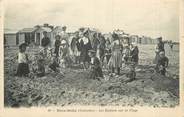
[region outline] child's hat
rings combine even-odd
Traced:
[[[19,45],[19,49],[23,48],[21,47],[25,47],[29,46],[25,43],[23,43]]]

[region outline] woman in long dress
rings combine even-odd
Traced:
[[[117,75],[120,75],[120,69],[122,65],[122,52],[121,54],[122,48],[122,44],[121,46],[119,38],[117,34],[113,34],[113,39],[114,39],[112,43],[112,55],[109,63],[112,69],[112,73],[115,73],[115,68],[117,71]]]

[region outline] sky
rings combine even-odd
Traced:
[[[103,32],[111,32],[115,29],[120,29],[127,33],[131,34],[142,35],[148,36],[154,38],[161,36],[164,38],[162,39],[170,40],[179,41],[179,0],[6,0],[4,3],[5,8],[4,17],[5,15],[4,24],[5,30],[19,30],[25,28],[32,27],[38,24],[49,23],[49,24],[63,26],[63,25],[67,26],[68,31],[73,31],[77,30],[80,26],[97,28]]]

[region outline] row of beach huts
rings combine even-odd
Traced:
[[[55,26],[55,27],[51,25],[47,24],[42,24],[44,25],[37,25],[31,28],[24,28],[18,31],[13,31],[15,32],[9,31],[5,31],[4,34],[4,45],[12,46],[16,46],[20,44],[26,42],[24,43],[33,44],[39,46],[41,44],[41,40],[43,37],[43,33],[44,31],[48,32],[48,36],[51,40],[51,44],[53,45],[54,43],[55,37],[58,33],[62,31],[62,27],[60,26]],[[123,40],[130,43],[139,44],[156,44],[157,42],[157,40],[150,37],[134,35],[132,35],[124,33],[124,31],[117,29],[119,30],[114,30]],[[106,39],[110,37],[111,33],[105,33],[107,34],[103,34]],[[69,35],[73,35],[76,33],[74,32],[70,32]],[[90,32],[95,33],[95,31],[92,31]]]

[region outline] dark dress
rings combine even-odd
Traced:
[[[21,76],[26,76],[30,73],[29,69],[29,65],[26,63],[19,63],[18,66],[16,76],[23,77]]]
[[[139,51],[137,46],[132,50],[130,51],[131,61],[135,63],[138,63],[139,57],[138,58]]]
[[[80,61],[85,62],[90,62],[90,56],[89,58],[88,52],[91,48],[92,49],[90,40],[88,38],[88,43],[84,44],[84,42],[81,38],[80,42],[77,42],[77,44],[78,48],[81,53],[80,54]]]
[[[158,44],[158,48],[159,52],[164,51],[165,53],[164,44],[163,42],[159,42]]]
[[[60,40],[56,40],[55,43],[55,50],[54,52],[56,55],[57,58],[59,55],[59,50],[61,43],[61,41]]]

